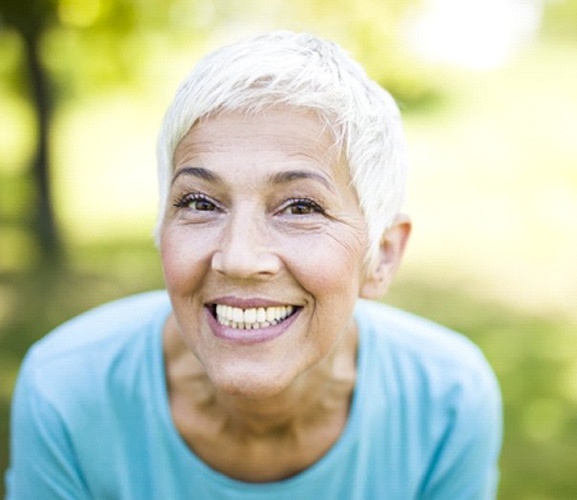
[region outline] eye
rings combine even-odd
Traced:
[[[209,212],[219,210],[218,205],[208,197],[202,194],[198,193],[191,193],[193,194],[188,194],[177,200],[174,204],[175,207],[180,208],[184,208],[196,211],[205,212]]]
[[[324,211],[320,205],[314,201],[310,199],[306,198],[300,198],[288,200],[282,208],[281,213],[292,215],[310,215],[316,213],[324,214]]]

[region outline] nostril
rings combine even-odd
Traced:
[[[251,247],[241,248],[227,248],[223,250],[218,250],[212,255],[211,265],[212,269],[218,273],[233,278],[248,278],[252,277],[277,274],[281,267],[281,262],[278,255],[268,249]]]

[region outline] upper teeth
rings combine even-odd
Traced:
[[[285,319],[292,314],[294,310],[294,306],[286,306],[264,307],[243,309],[226,305],[218,304],[216,307],[216,317],[218,322],[225,326],[241,329],[251,329],[262,328],[276,324]]]

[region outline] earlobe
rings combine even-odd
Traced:
[[[411,223],[409,217],[399,213],[391,226],[384,233],[380,244],[377,261],[373,265],[368,271],[360,291],[360,297],[370,299],[379,299],[386,293],[401,263],[411,230]]]

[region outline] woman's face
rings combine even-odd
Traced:
[[[338,156],[332,136],[313,114],[289,108],[280,107],[252,116],[229,112],[210,118],[194,126],[177,147],[174,158],[175,165],[168,206],[161,232],[161,252],[166,282],[180,336],[188,349],[192,351],[216,386],[230,393],[258,397],[270,396],[287,388],[342,345],[345,338],[356,331],[351,313],[365,281],[363,264],[367,245],[366,225],[346,167]]]

